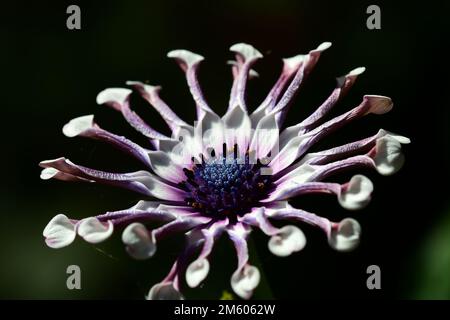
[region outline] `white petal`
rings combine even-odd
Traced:
[[[268,243],[269,250],[275,255],[283,257],[291,255],[293,252],[297,252],[303,249],[306,244],[306,238],[303,232],[296,226],[288,225],[280,229],[279,233],[271,237]]]
[[[129,94],[133,93],[130,89],[122,88],[107,88],[99,93],[97,96],[96,100],[97,104],[113,103],[115,102],[121,104],[123,104]]]
[[[382,129],[380,129],[380,133],[379,131],[380,137],[385,136],[389,136],[393,138],[402,144],[408,144],[412,141],[409,138],[396,134],[392,132],[387,131]]]
[[[164,179],[165,179],[176,184],[180,182],[185,179],[184,173],[183,172],[182,167],[173,162],[171,158],[170,153],[159,151],[149,151],[148,156],[150,160],[151,167],[156,174]]]
[[[159,86],[154,86],[143,83],[139,81],[126,81],[126,85],[131,86],[135,86],[143,89],[143,90],[149,94],[153,93],[154,91],[158,91],[162,88]]]
[[[98,243],[103,241],[110,237],[113,231],[113,224],[111,221],[105,222],[100,222],[96,217],[92,217],[84,219],[80,222],[78,228],[78,234],[86,241],[90,243]]]
[[[351,178],[348,184],[344,186],[344,188],[341,193],[338,197],[339,203],[346,209],[351,210],[355,210],[360,209],[364,207],[369,203],[371,198],[371,194],[373,190],[373,185],[371,181],[366,177],[362,175],[356,175]]]
[[[168,52],[167,57],[177,59],[179,60],[188,67],[189,67],[205,59],[204,58],[204,57],[195,53],[182,49],[178,49],[180,50],[175,50]]]
[[[374,157],[374,161],[378,172],[383,175],[389,175],[393,174],[399,170],[403,166],[404,162],[404,156],[401,151],[401,142],[392,136],[388,135],[387,136],[377,139],[376,146],[376,153]]]
[[[76,236],[75,225],[68,217],[63,214],[58,214],[48,223],[43,232],[43,236],[45,237],[45,241],[48,246],[55,249],[60,248],[67,246],[73,242]]]
[[[257,78],[259,77],[259,73],[252,69],[250,69],[249,72],[249,79]],[[237,67],[238,65],[237,61],[227,61],[227,64],[233,66],[233,67]]]
[[[383,114],[388,112],[392,109],[393,105],[391,98],[385,96],[373,95],[365,95],[364,98],[369,104],[369,108],[367,112],[367,113],[378,114],[378,115]]]
[[[233,274],[231,278],[231,285],[234,292],[239,296],[244,299],[249,299],[252,295],[254,290],[258,285],[260,281],[260,272],[255,266],[247,265],[241,270],[236,270]]]
[[[279,137],[279,132],[278,125],[276,119],[275,114],[272,113],[265,116],[259,121],[257,125],[251,142],[250,149],[251,151],[255,151],[257,159],[261,159],[267,156],[270,151],[274,151],[272,153],[273,158],[279,151],[277,145]]]
[[[225,138],[228,149],[234,146],[234,144],[238,144],[239,150],[243,155],[245,153],[250,143],[251,135],[251,121],[247,113],[241,106],[238,106],[232,109],[231,109],[224,115],[222,119],[224,124],[225,132]]]
[[[315,50],[312,51],[324,51],[331,47],[332,45],[332,43],[330,42],[325,42],[321,43]]]
[[[248,44],[242,43],[237,43],[239,44],[235,44],[230,47],[230,51],[237,53],[238,53],[247,61],[254,59],[262,58],[263,56],[257,49],[252,46]]]
[[[154,239],[151,234],[143,224],[139,223],[132,223],[125,228],[122,234],[122,242],[126,245],[126,249],[130,256],[134,258],[139,260],[143,260],[152,257],[156,251],[156,244]]]
[[[189,286],[189,287],[194,288],[196,287],[205,279],[209,272],[210,266],[209,261],[206,259],[198,259],[194,261],[188,266],[188,267],[186,271],[186,281]]]
[[[364,67],[359,67],[354,69],[348,73],[348,76],[356,76],[361,74],[365,72],[366,68]]]
[[[155,285],[151,288],[147,297],[145,298],[148,300],[184,300],[184,298],[179,291],[175,289],[172,282],[168,282],[164,283],[159,283]]]
[[[284,176],[281,177],[277,182],[277,184],[285,183],[289,186],[290,185],[294,186],[300,184],[304,184],[302,183],[308,182],[311,177],[316,171],[317,169],[313,166],[306,163],[300,165],[296,168]]]
[[[68,137],[74,137],[87,130],[93,127],[94,121],[93,123],[94,115],[87,115],[85,116],[78,117],[76,118],[71,120],[65,125],[64,126],[62,130],[64,135]]]
[[[305,60],[307,56],[307,55],[300,54],[289,58],[285,58],[283,59],[284,69],[283,71],[288,72],[292,72],[292,70],[297,70],[299,67]]]
[[[54,168],[45,168],[41,171],[40,178],[43,180],[48,180],[54,177],[54,176],[60,171]]]
[[[361,230],[359,223],[355,220],[350,218],[346,218],[341,221],[337,227],[332,229],[330,236],[328,240],[331,247],[338,251],[350,251],[354,249],[358,246],[360,238]]]
[[[224,125],[223,121],[220,117],[213,113],[206,110],[202,120],[198,124],[195,129],[196,130],[195,134],[196,134],[195,138],[201,137],[203,142],[202,149],[204,153],[209,148],[213,148],[217,153],[221,153],[223,149],[224,137]]]

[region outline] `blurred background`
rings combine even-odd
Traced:
[[[371,171],[364,172],[375,184],[372,203],[360,212],[345,212],[332,197],[304,197],[293,202],[296,206],[336,220],[351,216],[361,223],[363,234],[361,245],[356,251],[344,254],[332,251],[321,231],[302,225],[309,242],[303,251],[286,258],[273,257],[267,249],[267,238],[257,231],[252,234],[252,260],[262,269],[263,281],[253,297],[271,299],[364,298],[373,299],[450,299],[450,200],[448,196],[449,133],[448,76],[449,3],[444,1],[410,2],[289,0],[169,1],[45,1],[2,4],[1,22],[2,120],[1,128],[3,181],[0,192],[0,299],[142,299],[150,287],[164,277],[183,244],[183,237],[172,238],[159,246],[157,254],[150,260],[138,263],[126,255],[118,233],[104,244],[95,247],[78,239],[66,249],[54,250],[45,246],[41,232],[50,219],[58,213],[80,218],[129,207],[140,199],[135,195],[122,190],[100,186],[39,180],[39,161],[64,156],[77,163],[102,170],[122,172],[142,169],[138,163],[108,146],[82,138],[69,139],[62,135],[61,127],[74,117],[93,113],[101,127],[146,145],[145,139],[128,127],[119,114],[95,103],[96,94],[105,88],[124,86],[126,80],[139,80],[163,87],[161,95],[177,113],[189,122],[194,121],[194,104],[186,87],[184,76],[176,64],[165,57],[168,50],[184,48],[207,57],[200,70],[200,80],[207,100],[219,113],[225,111],[231,86],[231,72],[225,62],[234,56],[227,49],[234,43],[247,42],[259,49],[266,57],[255,66],[261,77],[249,84],[248,105],[255,106],[264,98],[280,71],[282,58],[309,51],[325,40],[333,42],[333,47],[324,53],[293,106],[286,124],[296,123],[314,110],[334,88],[336,78],[359,66],[367,68],[348,95],[334,110],[332,115],[337,115],[357,105],[365,93],[392,96],[395,108],[388,114],[364,118],[331,135],[319,148],[348,142],[375,134],[381,128],[410,137],[413,143],[404,148],[406,163],[402,170],[393,176],[383,177]],[[225,291],[231,292],[229,278],[236,264],[233,248],[225,238],[220,241],[213,257],[210,274],[202,288],[184,291],[187,298],[220,299]],[[156,129],[169,133],[158,115],[136,96],[132,107]],[[66,7],[75,3],[81,7],[81,30],[71,31],[66,28]],[[66,268],[73,264],[80,265],[82,290],[68,290]],[[381,30],[368,30],[366,9],[372,3],[381,7]],[[373,263],[381,268],[381,290],[368,290],[366,268]],[[336,178],[342,180],[350,178],[350,173]]]

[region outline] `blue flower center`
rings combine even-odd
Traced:
[[[207,216],[219,218],[227,217],[233,219],[250,211],[252,207],[259,206],[259,201],[267,196],[272,188],[271,176],[261,174],[261,170],[264,166],[259,163],[255,164],[249,163],[249,156],[244,159],[238,159],[235,157],[218,157],[200,164],[196,164],[192,170],[184,169],[187,179],[182,183],[182,187],[186,190],[189,196],[185,200],[188,205],[202,212]]]

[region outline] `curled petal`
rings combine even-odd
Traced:
[[[111,236],[113,232],[113,225],[112,221],[102,222],[96,218],[90,217],[80,221],[77,231],[79,236],[80,236],[86,241],[90,243],[99,243],[105,240]]]
[[[292,225],[288,225],[281,228],[277,234],[272,236],[268,243],[268,247],[271,252],[275,255],[283,257],[291,255],[293,252],[297,252],[303,249],[306,244],[306,238],[303,232],[297,227]]]
[[[196,287],[205,279],[209,272],[210,266],[209,262],[207,259],[212,251],[215,241],[222,233],[224,229],[229,223],[228,217],[226,219],[215,222],[207,228],[200,229],[202,231],[196,230],[190,231],[188,235],[188,245],[194,248],[201,244],[203,245],[202,249],[197,259],[189,265],[186,271],[186,283],[192,288]]]
[[[208,260],[203,258],[201,258],[192,262],[188,267],[186,271],[186,281],[189,286],[189,287],[194,288],[198,286],[206,277],[209,273],[210,265]]]
[[[231,285],[234,292],[240,297],[244,299],[249,299],[252,295],[254,290],[258,285],[260,281],[260,273],[258,269],[254,266],[246,264],[242,269],[239,269],[234,272],[231,278]]]
[[[404,156],[401,151],[401,143],[409,143],[409,139],[402,137],[398,138],[394,136],[388,135],[378,139],[376,142],[375,153],[373,157],[377,171],[383,175],[389,175],[393,174],[399,170],[403,166],[404,162]]]
[[[373,185],[371,181],[366,177],[362,175],[355,175],[348,183],[344,185],[338,197],[339,203],[346,209],[351,210],[355,210],[360,209],[364,207],[369,203],[371,198],[371,194],[373,190]]]
[[[174,284],[171,280],[166,282],[158,283],[151,288],[146,298],[148,300],[184,300],[184,298],[178,289],[176,289]]]
[[[153,236],[142,223],[132,223],[125,228],[122,234],[122,242],[126,245],[126,249],[130,256],[138,260],[143,260],[152,257],[156,251],[156,242]]]
[[[252,46],[248,44],[242,43],[237,43],[239,44],[235,44],[230,47],[230,51],[234,52],[238,54],[242,57],[244,61],[249,61],[259,59],[263,57],[263,56],[257,49]]]
[[[88,115],[84,116],[78,117],[69,121],[63,128],[63,134],[68,137],[74,137],[94,127],[94,115]]]
[[[56,249],[61,248],[67,246],[73,242],[76,236],[76,223],[63,214],[59,214],[52,218],[44,229],[43,234],[46,244],[50,247]]]
[[[186,72],[189,68],[199,63],[204,60],[204,57],[200,55],[187,50],[181,49],[177,49],[179,50],[173,50],[167,53],[167,57],[175,59],[179,64],[182,69]]]
[[[124,88],[107,88],[99,93],[96,98],[96,100],[97,104],[102,105],[100,104],[105,104],[117,110],[117,111],[121,111],[122,105],[124,104],[128,97],[132,92],[131,90]]]
[[[333,225],[328,240],[329,243],[332,248],[338,251],[350,251],[354,249],[359,245],[361,230],[359,223],[355,220],[351,218],[345,218],[340,223]]]

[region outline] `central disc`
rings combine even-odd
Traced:
[[[188,179],[182,184],[189,195],[186,199],[187,204],[209,216],[235,218],[250,211],[252,207],[258,206],[259,200],[263,199],[267,194],[271,187],[271,180],[269,175],[261,175],[260,169],[263,167],[259,164],[253,164],[249,163],[249,158],[243,159],[237,159],[233,157],[219,157],[196,165],[193,170],[183,169]]]

